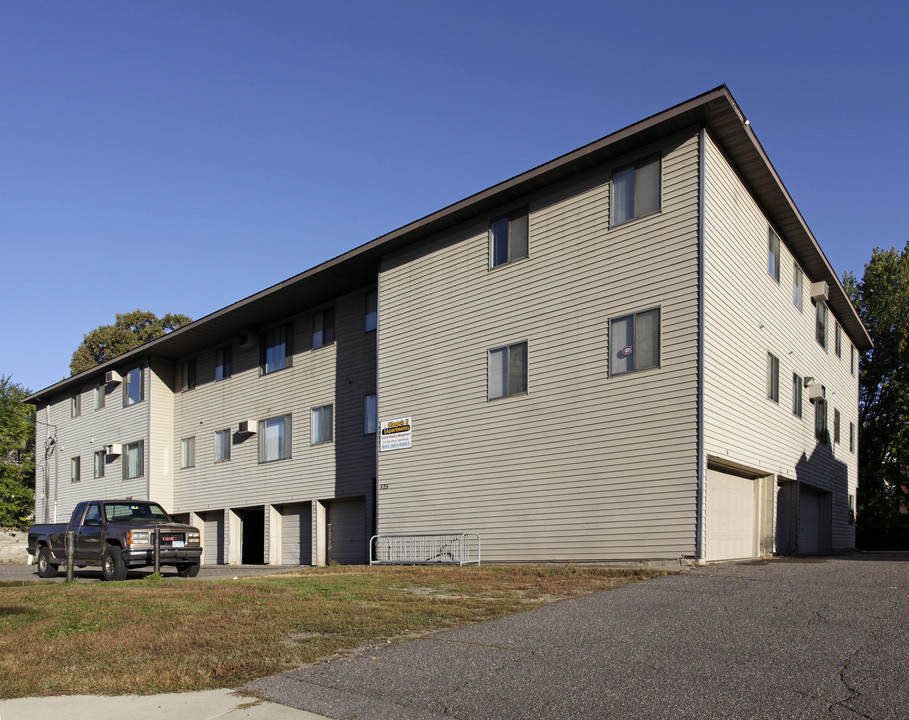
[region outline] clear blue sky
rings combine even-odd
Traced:
[[[5,306],[0,316],[0,372],[36,392],[68,375],[68,362],[84,333],[136,308],[201,317],[408,222],[716,86],[727,83],[839,276],[847,269],[860,275],[875,246],[903,248],[909,235],[909,4],[894,2],[549,2],[402,2],[214,1],[79,2],[7,0],[0,5],[0,218]]]

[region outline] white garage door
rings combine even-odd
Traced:
[[[707,469],[705,551],[707,560],[722,560],[755,557],[755,481],[716,470]]]
[[[310,503],[284,505],[280,508],[282,528],[281,536],[282,548],[282,564],[289,565],[311,565],[311,536],[312,516]]]

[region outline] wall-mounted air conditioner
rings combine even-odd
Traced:
[[[825,398],[824,386],[819,383],[815,382],[809,386],[808,393],[809,401],[813,402],[819,400],[824,400]]]
[[[117,456],[122,454],[122,448],[121,444],[113,443],[104,446],[104,450],[107,455]]]
[[[114,384],[122,382],[122,377],[118,371],[114,370],[108,370],[105,375],[105,384]]]
[[[811,299],[817,302],[823,301],[826,302],[829,298],[829,288],[826,281],[820,281],[811,283],[810,290],[810,295]]]
[[[238,434],[255,434],[256,432],[257,425],[255,420],[244,420],[239,422]]]
[[[248,348],[256,346],[258,343],[258,336],[255,332],[244,332],[239,336],[238,343],[239,347],[244,348]]]

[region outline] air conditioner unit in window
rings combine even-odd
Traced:
[[[819,400],[824,400],[825,398],[824,387],[819,383],[815,382],[809,386],[808,393],[809,401],[813,402]]]
[[[117,456],[122,454],[122,448],[121,444],[112,443],[104,446],[104,450],[107,455]]]
[[[829,288],[826,281],[820,281],[811,283],[810,290],[810,295],[811,299],[817,302],[823,301],[826,302],[829,298]]]
[[[105,383],[109,384],[122,383],[122,377],[118,371],[114,370],[108,370],[105,375]]]
[[[238,434],[255,434],[256,432],[257,425],[255,420],[244,420],[239,422]]]
[[[244,332],[239,336],[238,343],[239,347],[244,348],[248,348],[256,346],[258,342],[258,335],[253,332]]]

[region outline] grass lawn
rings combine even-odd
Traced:
[[[666,574],[659,570],[564,567],[353,567],[335,566],[278,575],[217,581],[165,579],[160,576],[115,583],[33,583],[15,587],[0,587],[0,698],[69,694],[146,694],[239,686],[253,679],[341,653],[512,614],[548,603]]]

